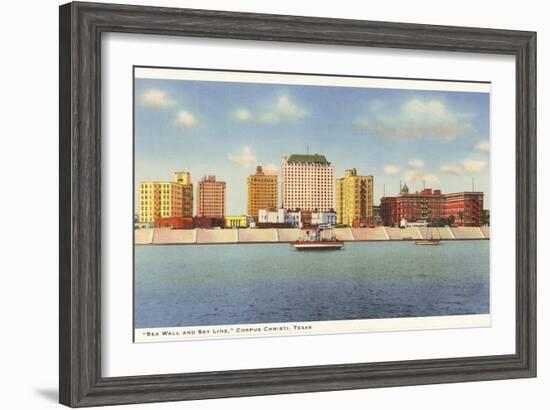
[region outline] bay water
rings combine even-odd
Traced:
[[[296,251],[289,244],[151,245],[135,247],[134,319],[136,328],[170,327],[363,319],[436,316],[489,313],[490,243],[486,240],[446,241],[438,246],[415,246],[413,242],[347,242],[341,251]]]

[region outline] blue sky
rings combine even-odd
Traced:
[[[421,189],[424,181],[426,186],[448,192],[471,190],[473,176],[476,190],[485,192],[485,208],[490,208],[489,187],[489,93],[296,85],[177,80],[137,79],[135,83],[135,182],[146,180],[170,180],[173,171],[189,171],[194,183],[208,173],[227,183],[227,214],[246,214],[246,179],[259,163],[270,172],[277,173],[280,167],[281,156],[298,153],[320,153],[334,164],[337,178],[343,175],[345,169],[355,167],[360,175],[374,175],[375,194],[374,203],[378,204],[385,186],[386,196],[398,193],[400,180],[407,183],[412,191]]]

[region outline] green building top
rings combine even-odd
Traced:
[[[316,154],[293,154],[288,157],[287,162],[300,162],[311,163],[330,164],[324,155]]]

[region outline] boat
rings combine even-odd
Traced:
[[[344,245],[344,243],[340,241],[296,241],[291,243],[297,251],[307,250],[337,250],[341,249]]]
[[[427,239],[423,239],[415,240],[415,245],[439,245],[440,243],[440,238],[434,238],[433,235],[432,231],[430,231],[430,227],[427,228],[428,237]]]
[[[415,245],[438,245],[440,244],[440,240],[438,239],[420,239],[422,240],[417,240],[415,241]]]
[[[344,242],[339,240],[336,238],[330,225],[320,225],[314,230],[306,230],[298,241],[290,242],[290,243],[297,251],[310,250],[339,250],[343,248]]]

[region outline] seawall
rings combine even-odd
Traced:
[[[300,236],[300,230],[291,228],[249,229],[206,229],[198,228],[185,230],[165,228],[152,228],[134,230],[135,245],[142,245],[226,244],[277,243],[284,243],[298,240]],[[334,233],[337,239],[344,241],[398,241],[424,239],[428,239],[428,229],[424,228],[409,227],[404,229],[389,227],[377,227],[375,228],[335,228]],[[490,229],[486,227],[443,227],[441,228],[430,228],[429,235],[442,240],[490,240]]]

